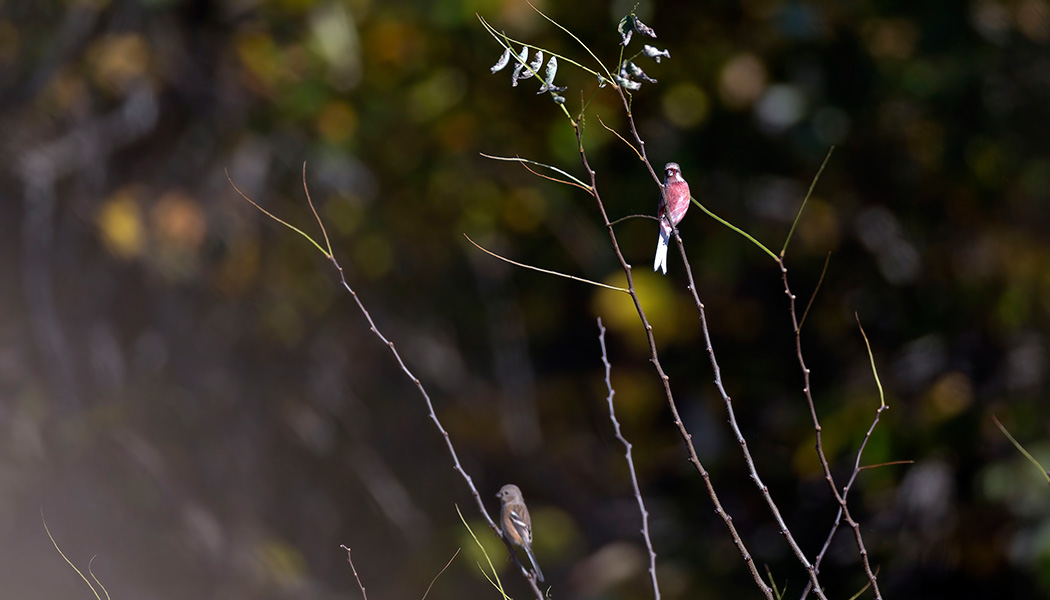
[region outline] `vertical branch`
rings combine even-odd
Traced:
[[[666,400],[675,424],[687,448],[688,459],[702,478],[716,512],[723,521],[750,572],[755,583],[769,600],[773,600],[772,588],[764,582],[754,563],[753,559],[735,528],[731,517],[726,513],[710,480],[710,475],[699,460],[692,442],[692,436],[686,429],[680,416],[670,387],[669,380],[660,363],[651,326],[641,305],[633,280],[631,265],[626,261],[620,249],[613,226],[609,220],[597,186],[596,173],[590,166],[582,140],[582,132],[579,119],[572,122],[582,164],[590,179],[590,193],[594,199],[609,236],[613,250],[627,279],[627,289],[644,329],[650,352],[650,361],[662,383]]]
[[[811,390],[810,371],[805,362],[802,350],[800,327],[796,311],[796,297],[791,291],[788,280],[786,267],[781,256],[777,261],[780,266],[785,293],[789,302],[789,312],[795,337],[796,353],[805,384],[803,390],[810,413],[816,437],[816,449],[826,482],[840,508],[830,535],[820,555],[822,557],[843,515],[853,531],[856,545],[861,558],[864,569],[877,600],[882,598],[875,574],[872,570],[858,522],[853,519],[847,505],[845,495],[850,486],[844,488],[844,493],[838,492],[822,443],[822,429],[816,412]],[[851,486],[859,468],[860,454],[870,435],[871,428],[857,456],[857,466],[850,480]],[[878,416],[886,405],[882,404],[872,426],[872,430],[878,421]],[[815,563],[814,570],[819,570],[819,563]],[[819,593],[819,588],[814,587],[815,591]]]
[[[605,338],[606,329],[603,325],[599,316],[598,323],[600,331],[599,339],[605,371],[605,381],[609,393],[607,397],[610,419],[614,427],[615,435],[625,448],[625,457],[642,520],[642,528],[641,532],[648,550],[650,562],[649,571],[655,600],[660,600],[659,587],[656,572],[656,556],[649,533],[648,520],[649,515],[646,509],[641,493],[632,457],[632,446],[621,433],[620,423],[616,417],[613,400],[615,392],[611,382],[611,364],[608,359]]]
[[[688,282],[687,288],[691,293],[698,311],[707,351],[715,376],[715,385],[726,407],[729,423],[744,456],[752,480],[761,493],[782,534],[798,560],[806,570],[810,581],[820,599],[826,600],[818,580],[815,568],[795,540],[781,514],[779,509],[758,474],[753,459],[737,422],[731,399],[725,389],[721,380],[720,369],[713,347],[707,323],[704,305],[699,298],[689,262],[678,229],[671,223],[686,270]],[[629,103],[622,89],[618,88],[632,133],[639,145],[641,157],[654,179],[663,191],[663,186],[645,154],[645,143],[638,132]],[[651,327],[646,322],[647,332]]]
[[[863,452],[873,431],[878,423],[882,412],[889,407],[882,405],[877,410],[874,418],[863,439],[857,452],[853,471],[846,485],[844,486],[842,494],[843,501],[845,501],[853,484],[861,469],[860,464]],[[820,551],[813,562],[819,572],[819,567],[830,545],[830,544],[840,525],[843,512],[842,506],[840,505],[833,524]],[[812,590],[811,584],[807,584],[801,596],[801,600],[805,600]]]
[[[682,240],[676,227],[673,231],[686,270],[688,287],[698,311],[707,352],[715,377],[714,382],[726,408],[728,421],[743,454],[751,479],[759,490],[780,530],[780,532],[802,566],[806,569],[809,579],[809,583],[819,598],[826,600],[823,590],[818,580],[815,566],[809,561],[791,533],[768,489],[759,476],[754,461],[736,418],[731,397],[727,393],[721,379],[720,367],[715,354],[706,318],[705,306],[699,298],[691,269]]]

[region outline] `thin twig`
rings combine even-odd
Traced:
[[[801,318],[799,321],[798,328],[800,331],[806,319],[818,292],[821,286],[827,271],[829,264],[831,253],[830,250],[827,254],[825,262],[819,279],[809,300]]]
[[[481,246],[475,242],[468,236],[464,233],[464,237],[473,245],[484,252],[508,263],[516,266],[577,281],[608,289],[625,293],[629,293],[628,289],[609,285],[555,271],[540,268],[511,260],[501,256]]]
[[[616,225],[623,221],[635,218],[641,218],[659,221],[661,220],[659,218],[652,215],[642,214],[634,214],[632,215],[625,216],[611,222],[610,225]]]
[[[613,85],[615,85],[610,72],[589,47],[568,29],[541,11],[528,0],[525,2],[536,12],[563,31],[571,37],[584,48],[587,52],[601,67],[605,72],[608,79]]]
[[[607,401],[609,408],[609,415],[617,438],[623,445],[625,449],[625,457],[642,520],[642,528],[641,533],[644,539],[648,550],[650,561],[649,571],[655,600],[660,600],[660,594],[656,571],[656,554],[653,547],[649,532],[648,520],[649,514],[645,506],[641,493],[632,456],[632,446],[622,434],[620,423],[616,417],[613,400],[615,392],[611,382],[611,364],[608,359],[605,338],[606,329],[599,316],[598,322],[602,361],[605,368],[605,380],[608,391]]]
[[[638,151],[641,155],[641,160],[646,167],[654,181],[661,190],[663,190],[663,182],[650,162],[645,149],[645,142],[641,137],[637,129],[636,124],[633,118],[633,114],[630,102],[622,87],[616,87],[624,107],[629,125],[633,136],[638,143]]]
[[[570,179],[579,187],[589,192],[589,188],[585,183],[574,176],[559,168],[543,163],[519,157],[506,157],[491,155],[483,153],[478,153],[483,157],[493,160],[514,162],[518,162],[524,165],[531,164],[546,168],[561,174]],[[561,180],[552,179],[556,182]]]
[[[242,198],[250,203],[257,209],[268,217],[305,238],[326,256],[326,258],[331,258],[331,254],[319,244],[309,235],[299,228],[280,218],[268,211],[249,197],[234,184],[229,174],[228,170],[224,170],[227,180],[233,188]]]
[[[87,585],[97,600],[102,600],[98,592],[88,579],[83,574],[81,570],[74,565],[61,549],[49,530],[44,517],[43,507],[41,505],[41,520],[46,533],[55,548],[63,559],[81,578]],[[103,586],[102,588],[105,593],[107,598],[110,598],[108,593]],[[92,573],[92,578],[98,581]],[[89,573],[90,571],[90,562],[89,564]]]
[[[92,565],[97,555],[93,555],[89,561],[87,569],[89,574],[92,578],[95,583],[101,588],[104,593],[107,600],[111,600],[111,597],[108,592],[108,591],[98,578],[94,574],[92,570]]]
[[[307,163],[304,160],[302,167],[302,182],[307,201],[312,213],[319,225],[326,244],[327,252],[327,257],[332,257],[333,253],[331,243],[325,227],[318,213],[310,195],[307,183],[306,172]]]
[[[521,162],[522,166],[531,173],[536,176],[545,179],[558,183],[579,188],[588,191],[585,185],[582,185],[576,182],[563,180],[540,173],[534,170],[525,162]]]
[[[500,593],[503,598],[507,599],[508,597],[504,589],[497,570],[493,564],[491,558],[485,548],[480,542],[462,513],[457,503],[455,506],[457,513],[464,527],[468,532],[481,553],[484,557],[487,564],[492,573],[491,579],[480,563],[476,563],[480,571],[486,578]],[[516,552],[511,550],[510,557],[520,568],[524,569],[518,560]]]
[[[734,231],[747,239],[772,258],[778,261],[778,256],[755,238],[746,232],[730,223],[726,220],[720,217],[700,203],[695,197],[691,197],[692,203],[699,207],[703,212],[723,225]]]
[[[348,546],[342,544],[339,546],[347,552],[347,559],[359,588],[362,593],[363,600],[367,600],[366,589],[361,580],[354,564],[352,561],[351,550]]]
[[[785,256],[786,250],[807,203],[812,194],[819,179],[829,161],[834,150],[834,146],[831,146],[822,164],[812,182],[797,212],[793,223],[786,238],[780,254],[781,260]]]
[[[859,314],[855,313],[855,317],[861,334],[865,343],[873,374],[879,393],[881,406],[885,407],[886,405],[884,391],[875,365],[874,358],[869,341],[859,319]]]
[[[455,553],[441,570],[432,580],[426,591],[420,600],[425,600],[425,599],[433,587],[437,580],[448,568],[461,551],[461,549],[457,549]]]
[[[993,414],[992,419],[1001,431],[1024,457],[1038,469],[1043,477],[1050,483],[1050,474],[1010,433]]]
[[[905,464],[913,464],[916,462],[913,460],[896,460],[894,461],[890,461],[868,465],[862,466],[858,468],[858,471],[880,468],[888,466],[900,465]]]
[[[600,123],[605,129],[612,133],[622,141],[635,152],[639,159],[639,160],[643,160],[642,153],[629,142],[621,135],[613,129],[606,125],[599,115],[597,117]]]

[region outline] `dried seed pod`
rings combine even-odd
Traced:
[[[657,38],[655,31],[650,27],[646,25],[639,19],[634,15],[632,15],[634,28],[638,33],[654,38]]]
[[[652,58],[659,64],[661,60],[661,57],[670,58],[669,50],[660,50],[652,46],[648,45],[643,45],[643,52],[647,57]]]
[[[615,75],[614,78],[617,84],[626,89],[634,91],[641,89],[641,82],[633,81],[619,75]]]
[[[634,32],[633,25],[633,19],[631,15],[629,15],[622,18],[617,27],[617,31],[621,34],[622,40],[621,45],[625,46],[629,44]]]
[[[490,68],[490,73],[495,73],[501,70],[507,66],[509,62],[511,54],[511,50],[508,46],[505,50],[495,65]]]
[[[557,58],[552,56],[548,62],[545,71],[545,79],[543,84],[537,93],[540,94],[549,91],[563,91],[568,88],[555,86],[553,82],[557,72],[558,67]]]
[[[516,62],[515,67],[512,73],[512,87],[516,87],[520,78],[522,80],[521,73],[522,69],[528,56],[528,47],[524,46],[519,56],[516,56]]]
[[[544,56],[542,50],[537,50],[536,56],[533,61],[529,65],[531,71],[529,74],[530,77],[533,73],[538,73],[541,65],[543,64],[543,60]],[[524,79],[525,77],[521,78]]]
[[[629,70],[631,75],[635,77],[651,83],[657,83],[657,80],[650,77],[638,66],[634,63],[628,60],[625,65],[628,70]]]

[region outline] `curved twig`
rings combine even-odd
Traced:
[[[466,239],[473,245],[482,251],[494,257],[516,266],[577,281],[604,288],[625,293],[630,293],[629,290],[619,287],[609,285],[551,270],[544,269],[511,260],[501,256],[481,246],[475,242],[467,235],[463,234]]]
[[[583,182],[577,178],[561,169],[547,164],[519,157],[503,157],[482,153],[478,153],[483,157],[494,160],[516,162],[524,164],[531,164],[543,167],[559,173],[571,179],[574,184],[584,190],[590,192],[590,188]],[[561,181],[556,179],[551,179],[555,181]]]

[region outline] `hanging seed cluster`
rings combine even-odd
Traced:
[[[535,76],[542,81],[537,94],[550,93],[555,103],[564,104],[565,98],[559,94],[565,91],[568,87],[555,85],[554,81],[558,67],[557,57],[551,55],[541,77],[539,72],[544,60],[544,54],[542,50],[525,45],[517,54],[508,45],[498,60],[489,70],[493,74],[506,68],[513,60],[514,64],[511,74],[511,85],[516,88],[518,83]],[[618,86],[634,91],[640,89],[643,82],[655,83],[658,81],[650,77],[637,64],[630,60],[626,60],[621,65],[618,73],[612,76]],[[621,45],[626,47],[636,31],[640,35],[656,38],[656,33],[652,28],[646,25],[633,13],[624,17],[618,24],[617,29],[622,39]],[[649,45],[643,45],[642,54],[658,63],[664,58],[670,58],[669,50],[661,50]],[[608,81],[599,75],[599,87],[604,87]],[[531,50],[536,50],[532,61],[527,60]]]
[[[627,60],[622,63],[618,74],[612,76],[619,86],[632,91],[639,90],[643,82],[655,83],[658,81],[650,77],[636,64],[632,60]],[[617,29],[622,38],[621,45],[626,48],[635,33],[656,39],[656,32],[650,27],[642,22],[636,15],[632,13],[624,17],[619,23]],[[641,53],[659,63],[662,58],[670,58],[669,50],[661,50],[649,45],[644,45]]]
[[[495,65],[490,68],[491,73],[495,73],[505,68],[513,57],[515,63],[511,77],[512,86],[516,87],[520,81],[526,80],[534,76],[539,77],[539,70],[544,58],[542,50],[536,49],[535,57],[531,62],[527,63],[530,47],[524,46],[519,54],[515,55],[508,46]],[[555,102],[562,103],[566,100],[557,93],[565,91],[567,87],[554,85],[554,79],[557,73],[558,65],[557,57],[552,56],[547,63],[542,79],[542,84],[537,94],[548,92],[553,94]]]

